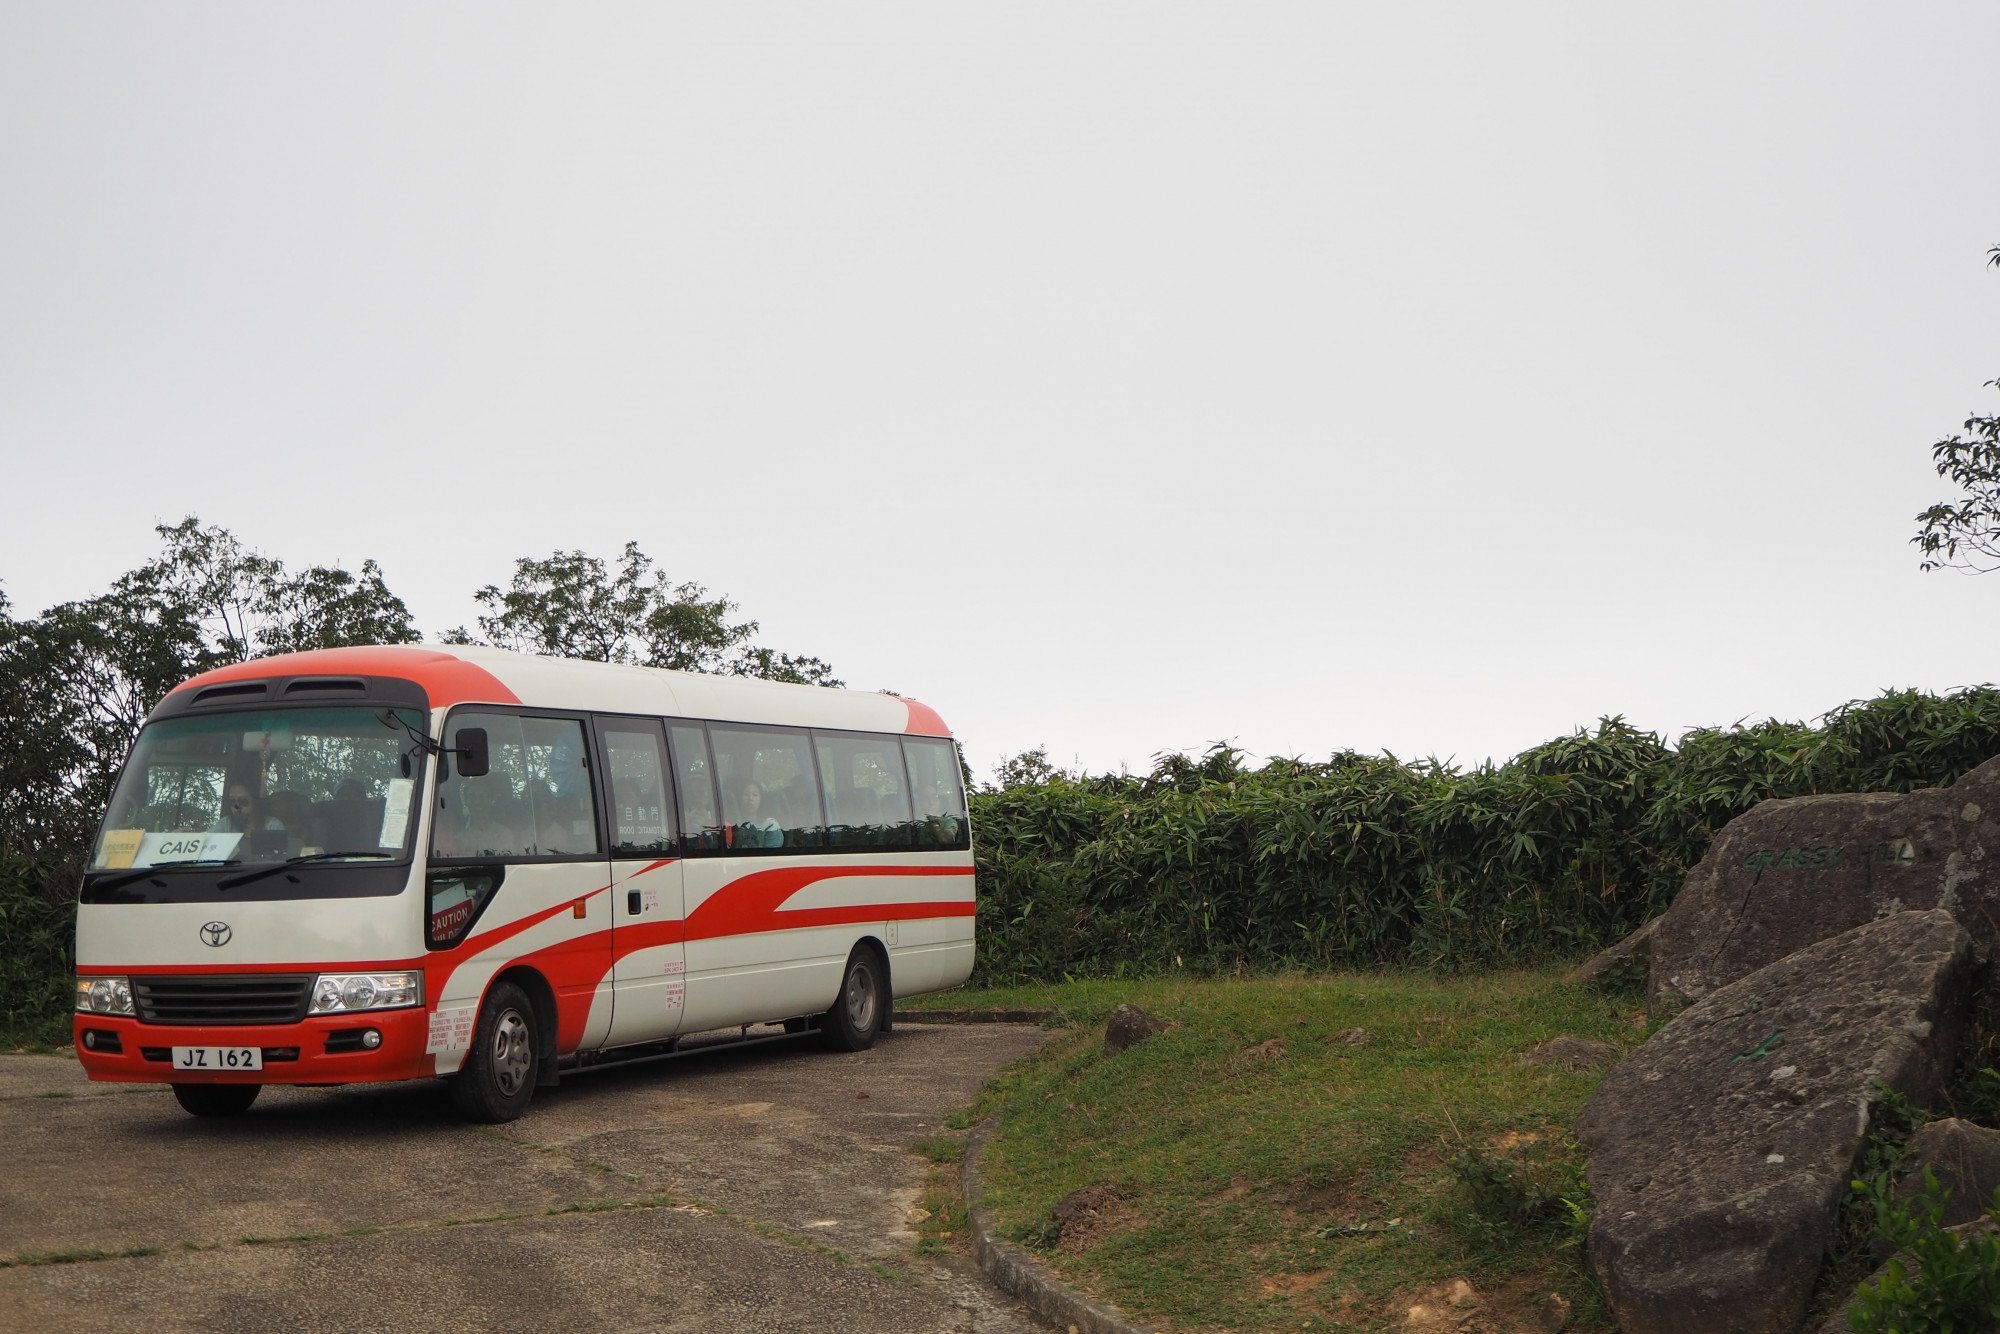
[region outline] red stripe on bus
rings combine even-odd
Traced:
[[[686,917],[686,939],[694,940],[778,930],[806,922],[781,920],[809,910],[780,911],[781,905],[807,886],[825,880],[862,876],[971,877],[974,873],[971,867],[903,866],[813,867],[793,866],[752,873],[724,886]],[[971,914],[972,903],[965,903],[966,916]],[[871,917],[856,917],[848,920],[875,920]]]
[[[519,704],[518,696],[485,668],[437,650],[412,646],[378,646],[316,650],[272,656],[221,667],[188,680],[170,693],[178,693],[220,682],[291,675],[365,675],[401,678],[413,681],[424,688],[432,708],[467,702]]]

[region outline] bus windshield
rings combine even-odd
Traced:
[[[410,849],[426,721],[419,710],[337,706],[227,713],[160,720],[144,728],[114,792],[90,866],[91,870],[270,863],[308,856],[328,861],[404,859]]]

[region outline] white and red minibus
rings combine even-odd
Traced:
[[[685,1037],[728,1029],[744,1043],[810,1033],[838,1048],[863,1050],[889,1023],[893,998],[961,984],[973,965],[974,873],[956,744],[934,710],[903,697],[451,647],[340,648],[263,658],[200,675],[172,691],[149,717],[119,779],[79,892],[75,1032],[78,1057],[93,1080],[169,1082],[185,1109],[200,1116],[243,1112],[265,1082],[312,1086],[444,1076],[466,1116],[510,1120],[566,1069],[677,1054]]]

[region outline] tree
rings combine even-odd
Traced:
[[[1050,762],[1045,745],[1036,747],[1009,758],[1003,758],[995,769],[996,788],[1003,790],[1017,787],[1038,786],[1069,775]]]
[[[52,607],[31,620],[14,620],[0,596],[0,854],[68,856],[84,846],[141,724],[161,698],[179,682],[213,667],[273,652],[354,644],[412,642],[418,638],[403,604],[388,590],[374,561],[364,562],[360,577],[338,567],[316,566],[290,577],[279,561],[249,550],[224,528],[203,526],[192,516],[178,525],[160,526],[163,554],[119,578],[105,594]]]
[[[694,582],[673,583],[634,542],[627,542],[614,568],[582,551],[554,552],[547,559],[519,558],[508,590],[489,584],[474,596],[488,611],[477,618],[480,631],[492,645],[544,655],[832,686],[840,686],[829,665],[814,657],[784,653],[750,643],[759,628],[756,621],[731,622],[738,605]],[[477,643],[463,627],[444,636],[447,643]]]
[[[178,609],[203,627],[206,643],[228,661],[244,661],[267,654],[351,645],[412,643],[421,641],[405,604],[388,589],[374,560],[364,561],[359,577],[337,566],[313,566],[294,576],[287,573],[282,562],[245,547],[230,531],[189,516],[177,525],[157,525],[165,549],[161,556],[123,577],[118,587]]]
[[[1971,416],[1964,422],[1964,435],[1953,435],[1931,447],[1937,475],[1950,481],[1965,494],[1955,501],[1934,505],[1916,517],[1921,528],[1911,541],[1922,553],[1921,569],[1928,571],[1949,566],[1984,573],[2000,567],[2000,416]],[[2000,268],[2000,245],[1989,250],[1989,264]],[[1988,387],[2000,387],[1999,379],[1987,382]]]

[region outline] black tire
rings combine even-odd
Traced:
[[[176,1098],[185,1111],[198,1117],[222,1117],[238,1115],[248,1110],[261,1091],[262,1085],[253,1083],[176,1083],[171,1086]]]
[[[882,1022],[887,1010],[887,978],[879,955],[865,943],[854,948],[843,971],[841,985],[832,1007],[817,1020],[823,1043],[829,1050],[854,1052],[869,1049],[882,1027]]]
[[[468,1055],[450,1085],[454,1103],[465,1118],[493,1125],[519,1118],[532,1098],[538,1077],[539,1043],[533,1006],[519,986],[504,982],[491,988],[481,1008]]]

